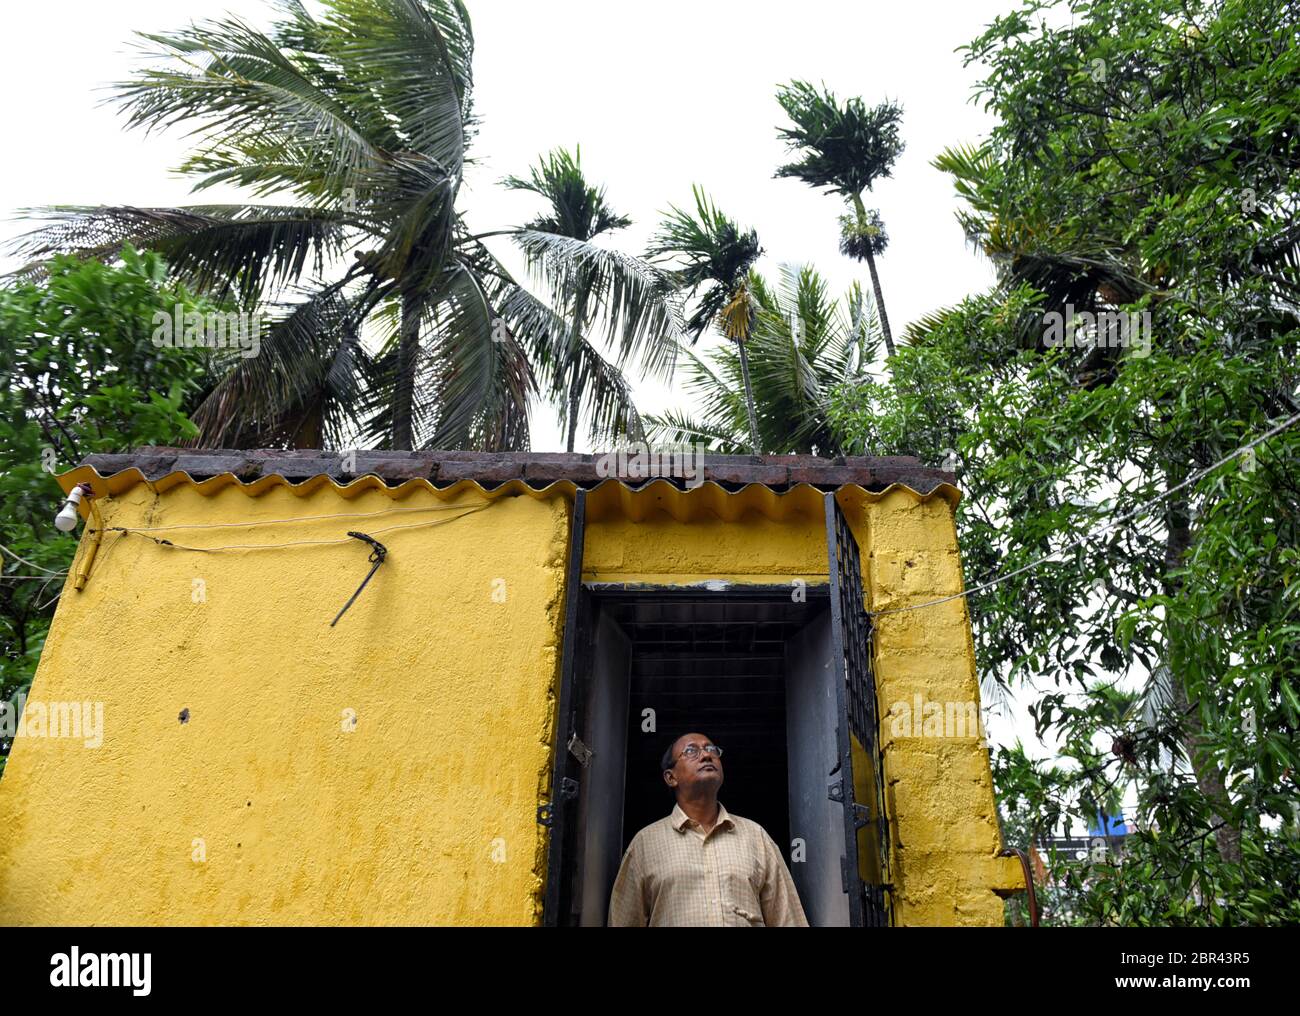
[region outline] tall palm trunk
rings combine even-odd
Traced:
[[[581,390],[581,376],[577,368],[578,362],[578,349],[586,314],[586,288],[582,280],[575,303],[568,350],[568,362],[566,366],[566,372],[569,378],[566,451],[572,453],[575,448],[576,436]]]
[[[421,303],[417,295],[405,294],[402,301],[398,358],[398,371],[395,384],[393,407],[392,447],[396,450],[413,450],[413,405],[415,378],[418,362]]]
[[[896,349],[894,345],[873,254],[869,248],[866,252],[866,258],[872,283],[875,301],[880,317],[882,333],[886,348],[888,357],[894,357]],[[860,195],[854,195],[853,202],[857,217],[859,230],[865,228],[866,222],[865,208],[861,199]]]
[[[755,457],[761,455],[757,421],[746,347],[746,339],[737,339],[739,350],[740,360],[745,392],[746,405],[751,442],[752,453]]]
[[[888,319],[884,304],[882,292],[873,255],[867,251],[867,261],[873,287],[876,303],[879,311],[883,336],[887,351],[887,356],[892,357],[896,352]]]
[[[568,423],[566,443],[566,451],[570,453],[574,452],[576,440],[577,418],[579,409],[580,393],[580,384],[575,369],[575,373],[571,381],[568,399]],[[576,368],[575,363],[571,369]]]

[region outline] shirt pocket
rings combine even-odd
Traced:
[[[728,897],[727,903],[729,912],[739,918],[738,923],[747,923],[751,926],[764,926],[760,901],[764,874],[761,858],[738,859],[725,873],[725,887]]]

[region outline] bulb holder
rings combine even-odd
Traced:
[[[79,507],[83,497],[94,495],[88,483],[75,486],[67,497],[61,504],[61,508],[55,518],[55,527],[64,532],[70,532],[76,529],[79,516]]]

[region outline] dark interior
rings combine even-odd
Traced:
[[[724,783],[718,798],[729,811],[761,824],[784,851],[790,841],[784,662],[785,641],[827,606],[824,599],[810,596],[807,602],[794,602],[789,591],[775,591],[762,595],[644,595],[604,600],[602,607],[630,639],[631,651],[626,778],[622,849],[642,827],[669,814],[675,801],[659,770],[661,756],[673,739],[692,730],[704,733],[723,748]],[[655,710],[655,732],[642,732],[643,709]]]

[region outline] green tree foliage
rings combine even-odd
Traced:
[[[54,260],[45,282],[0,289],[0,550],[0,697],[7,702],[30,686],[53,611],[76,546],[77,534],[63,534],[52,525],[63,494],[52,474],[71,468],[89,453],[126,451],[140,445],[171,445],[198,432],[185,414],[209,387],[214,354],[202,348],[157,347],[154,342],[159,314],[173,319],[178,304],[184,313],[214,309],[195,301],[183,287],[168,281],[165,265],[157,254],[140,254],[127,247],[117,268],[67,257]],[[9,748],[8,738],[0,738],[0,773]]]
[[[997,287],[912,326],[893,366],[895,385],[844,387],[831,414],[850,446],[911,452],[955,464],[967,495],[959,519],[970,582],[1046,561],[970,598],[982,668],[1039,689],[1033,711],[1039,731],[1061,742],[1062,761],[1051,768],[1005,752],[995,768],[1005,809],[1017,815],[1090,815],[1119,789],[1137,795],[1137,826],[1122,860],[1061,861],[1061,921],[1134,924],[1293,923],[1300,919],[1296,817],[1300,760],[1300,427],[1290,427],[1205,475],[1199,473],[1300,412],[1295,369],[1300,288],[1300,138],[1300,50],[1294,45],[1298,5],[1270,0],[1073,0],[1029,3],[994,22],[967,52],[987,69],[982,96],[1000,122],[982,146],[950,149],[935,164],[954,174],[968,236],[998,267]],[[1128,331],[1084,330],[1070,343],[1063,319],[1079,312],[1135,314]],[[1118,689],[1141,689],[1125,704]]]

